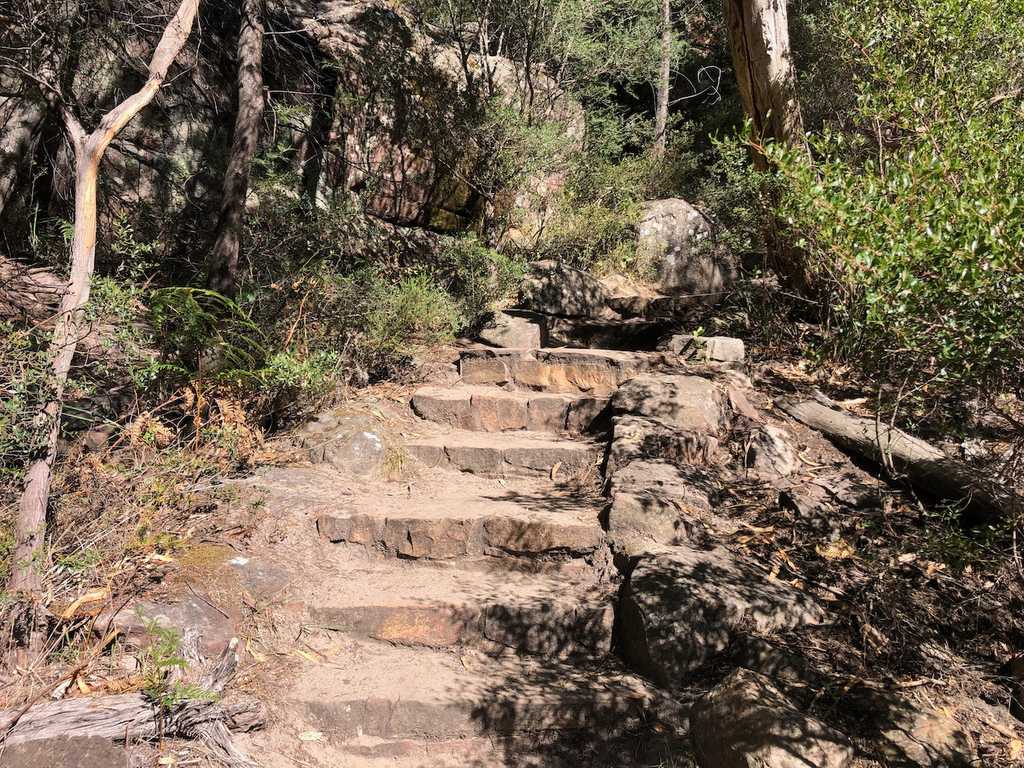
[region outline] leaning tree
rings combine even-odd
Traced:
[[[63,51],[55,50],[52,34],[78,21],[78,6],[73,0],[56,3],[45,0],[30,0],[18,6],[20,10],[4,19],[8,27],[0,56],[0,68],[7,79],[18,80],[59,114],[73,151],[75,176],[73,233],[70,251],[70,279],[62,296],[49,349],[50,361],[49,391],[38,418],[45,427],[45,437],[30,457],[15,525],[15,543],[8,589],[25,597],[23,656],[30,658],[42,649],[45,637],[42,613],[36,603],[42,585],[46,516],[53,469],[57,451],[64,392],[79,338],[82,334],[94,265],[97,230],[97,186],[102,158],[111,141],[158,94],[172,64],[189,38],[200,0],[181,0],[163,32],[149,63],[145,80],[139,89],[101,117],[93,131],[87,131],[75,109],[68,85],[72,78],[57,62],[73,67]]]

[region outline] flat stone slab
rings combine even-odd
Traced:
[[[154,638],[153,626],[173,631],[181,636],[188,628],[198,631],[199,649],[208,658],[217,658],[236,634],[237,606],[217,607],[211,600],[200,594],[182,594],[178,600],[157,602],[146,600],[136,602],[118,611],[111,620],[111,626],[118,629],[125,640],[138,647],[146,647]],[[102,631],[107,625],[107,618],[101,614],[96,623],[98,629]]]
[[[608,398],[583,395],[570,395],[517,391],[511,392],[488,386],[430,387],[419,388],[412,396],[411,405],[415,413],[422,418],[462,430],[493,432],[521,430],[573,435],[586,432],[598,419],[607,406]]]
[[[494,385],[508,388],[563,393],[587,393],[598,396],[609,396],[625,381],[644,371],[670,364],[669,357],[665,353],[604,350],[550,349],[526,350],[473,349],[464,351],[460,360],[460,373],[463,383]]]
[[[620,621],[623,655],[633,668],[664,686],[673,687],[683,684],[688,674],[728,647],[734,639],[749,631],[762,634],[821,622],[826,614],[809,595],[778,581],[770,580],[765,572],[735,556],[723,547],[702,551],[682,546],[663,549],[640,558],[623,589],[620,605]]]
[[[534,573],[500,572],[419,566],[384,565],[364,562],[345,565],[345,581],[328,585],[307,597],[308,609],[314,622],[330,629],[394,644],[443,648],[465,646],[489,649],[504,646],[520,652],[552,656],[587,655],[599,658],[610,653],[615,588],[608,583],[598,583],[595,578],[577,579]]]
[[[684,469],[663,461],[636,460],[612,474],[612,501],[608,514],[609,538],[615,548],[629,555],[641,554],[649,549],[651,544],[673,545],[689,542],[697,525],[714,526],[711,499],[716,490],[712,477],[698,468],[688,467]]]
[[[543,482],[520,480],[516,489],[505,488],[492,480],[477,484],[461,483],[459,476],[453,476],[451,482],[426,494],[382,496],[372,501],[364,497],[342,504],[325,500],[312,503],[321,536],[331,542],[348,544],[378,556],[428,560],[458,560],[488,558],[549,558],[560,559],[591,556],[605,549],[605,535],[599,523],[600,505]]]
[[[547,346],[554,347],[593,348],[617,350],[654,350],[663,334],[670,327],[670,323],[663,320],[652,320],[641,318],[633,318],[625,320],[599,320],[551,317],[546,317],[545,323]]]
[[[129,764],[129,753],[122,747],[114,744],[108,739],[96,736],[76,736],[72,737],[59,737],[5,746],[0,757],[0,768],[126,768]]]
[[[500,477],[519,475],[549,476],[554,472],[565,477],[594,466],[600,461],[603,450],[596,444],[580,440],[561,440],[549,433],[528,432],[493,434],[463,430],[456,430],[448,434],[412,440],[404,445],[406,452],[429,467],[441,467],[485,476]]]
[[[634,460],[654,459],[681,465],[710,465],[717,462],[719,455],[719,440],[714,436],[676,428],[655,419],[632,416],[617,416],[613,418],[612,438],[607,465],[607,472],[613,475]]]
[[[654,694],[642,680],[616,668],[609,660],[595,667],[513,656],[491,658],[475,654],[461,656],[430,650],[362,644],[326,654],[325,665],[307,666],[296,675],[292,688],[294,704],[306,710],[308,720],[330,741],[343,741],[359,736],[439,740],[487,735],[495,737],[552,730],[587,730],[592,737],[605,737],[631,728],[654,702]]]

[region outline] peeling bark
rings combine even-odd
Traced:
[[[753,125],[754,137],[760,142],[770,138],[790,146],[803,142],[803,123],[795,89],[796,77],[789,44],[787,8],[785,0],[726,0],[726,14],[733,62],[740,93],[746,113]],[[763,155],[759,161],[763,166]]]

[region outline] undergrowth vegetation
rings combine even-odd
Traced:
[[[856,100],[850,112],[829,120],[810,139],[811,153],[776,153],[783,179],[781,210],[817,276],[833,334],[825,340],[833,356],[855,362],[877,379],[921,401],[952,396],[960,401],[1022,390],[1024,362],[1024,166],[1014,161],[1024,149],[1024,112],[1020,96],[1024,64],[1019,43],[1024,29],[1018,7],[988,1],[915,0],[907,4],[830,2],[818,20],[819,47],[831,53],[828,71],[850,80]]]

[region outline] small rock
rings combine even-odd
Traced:
[[[612,399],[612,407],[615,412],[653,418],[671,426],[699,433],[717,436],[726,422],[726,411],[720,391],[711,380],[696,376],[666,375],[640,375],[623,384]]]
[[[531,349],[537,349],[542,347],[541,326],[539,320],[522,315],[518,315],[504,312],[497,312],[489,323],[478,333],[478,339],[491,346],[502,348]]]
[[[7,768],[124,768],[128,765],[128,753],[123,747],[115,745],[110,739],[97,736],[74,736],[72,737],[59,737],[6,745],[0,754],[0,767]]]
[[[520,289],[520,305],[525,309],[546,314],[573,317],[584,317],[604,319],[614,319],[618,316],[607,307],[607,295],[604,288],[597,279],[586,273],[563,265],[554,261],[539,261],[532,265],[530,274],[524,279]]]
[[[665,345],[665,350],[679,355],[686,360],[709,362],[739,363],[745,361],[745,346],[743,340],[731,337],[713,336],[697,336],[689,334],[679,334],[671,337]]]
[[[819,720],[802,712],[765,677],[745,669],[737,669],[728,678],[698,701],[691,714],[691,731],[696,762],[702,768],[841,768],[853,760],[853,750],[848,738]]]
[[[111,439],[116,432],[116,426],[112,424],[104,424],[88,430],[82,437],[82,445],[84,450],[88,452],[100,451],[108,445]]]
[[[360,476],[368,476],[375,472],[382,464],[386,451],[377,423],[370,417],[356,415],[322,417],[305,428],[302,443],[309,451],[311,460],[315,463],[328,463],[340,471]]]
[[[799,458],[796,450],[793,446],[791,435],[783,428],[773,425],[763,425],[752,433],[747,452],[747,466],[781,476],[791,475],[799,466]]]
[[[638,671],[664,686],[674,687],[684,683],[688,675],[748,631],[763,633],[819,623],[826,615],[810,596],[781,582],[769,580],[767,574],[721,547],[705,551],[676,547],[652,553],[639,560],[623,590],[620,605],[621,638],[624,657]]]

